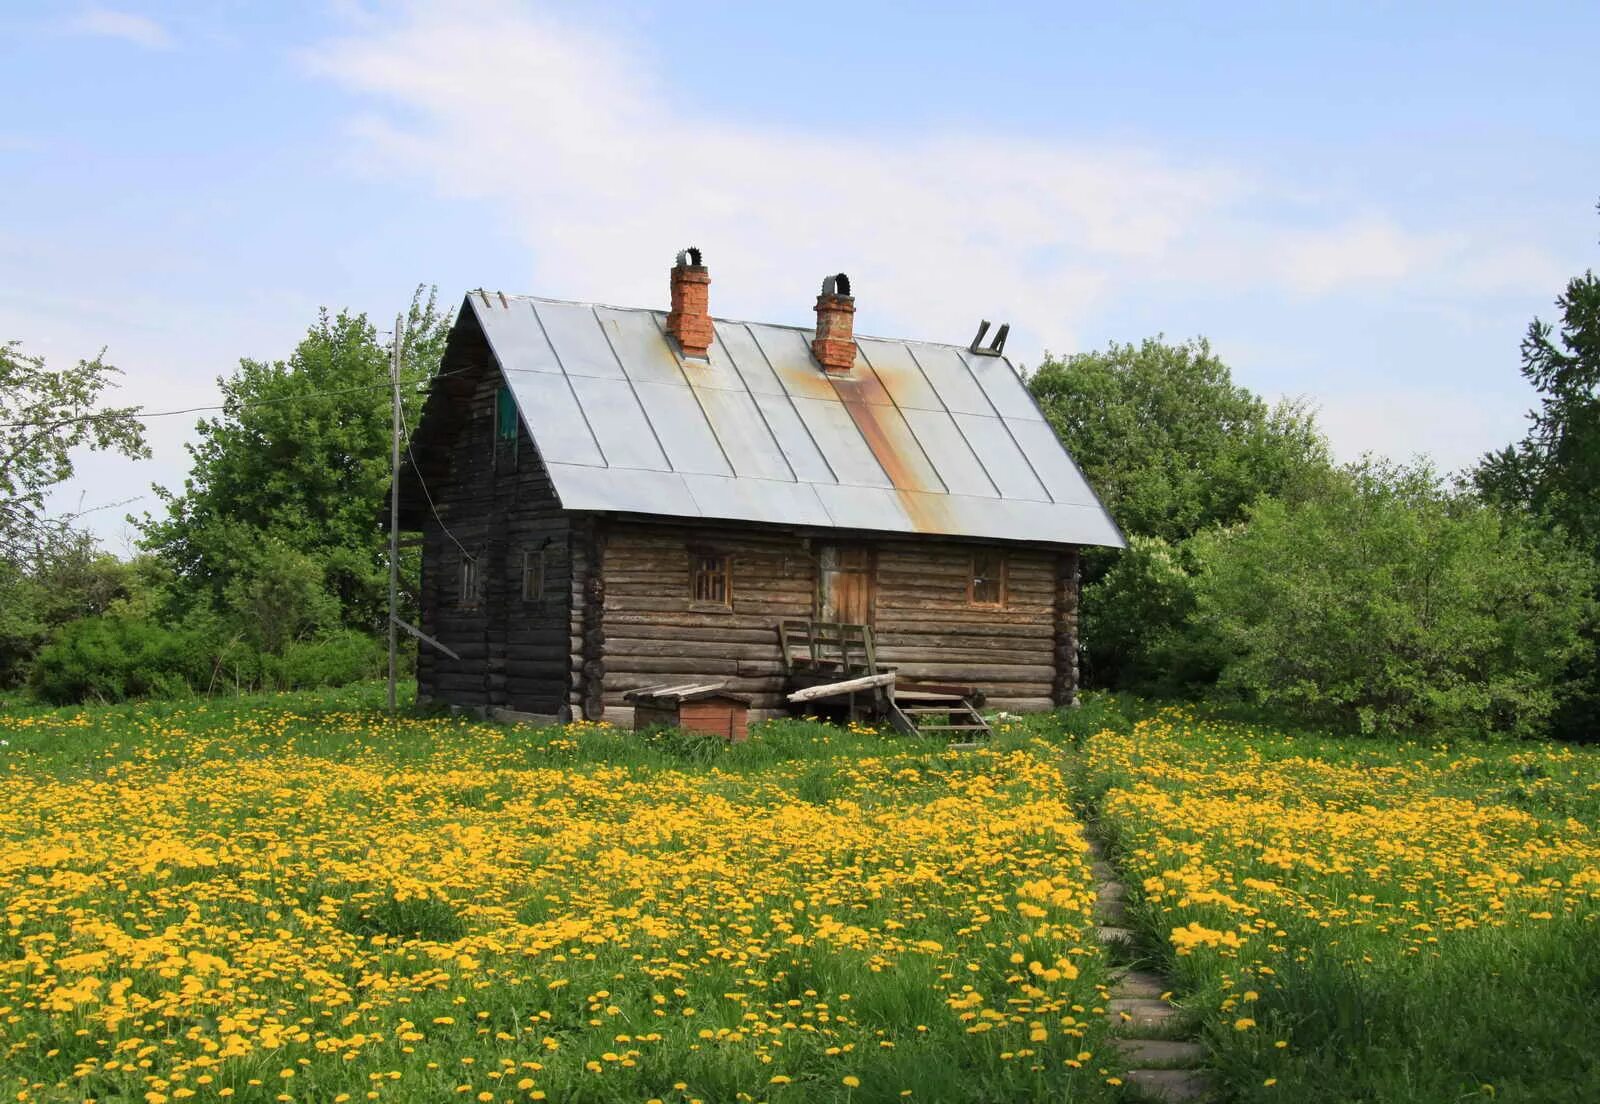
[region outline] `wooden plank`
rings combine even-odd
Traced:
[[[893,685],[896,677],[894,673],[871,675],[839,682],[828,683],[796,691],[787,695],[787,700],[794,704],[847,694],[854,692]]]

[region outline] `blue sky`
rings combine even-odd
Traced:
[[[981,316],[1013,322],[1012,352],[1023,361],[1156,334],[1206,335],[1247,386],[1313,401],[1340,455],[1429,453],[1448,469],[1516,436],[1532,397],[1516,375],[1522,330],[1599,251],[1600,117],[1592,108],[1596,5],[1088,5],[1060,4],[779,6],[723,3],[248,4],[220,3],[5,4],[0,21],[0,195],[0,333],[61,365],[105,347],[127,374],[119,400],[161,409],[207,403],[240,357],[284,357],[323,304],[393,317],[417,282],[436,283],[447,301],[476,286],[634,305],[664,303],[671,253],[692,241],[707,251],[716,314],[804,324],[822,274],[851,272],[862,332],[965,342]],[[95,506],[182,482],[190,417],[152,422],[153,461],[85,456],[57,506]],[[96,529],[120,552],[129,537],[118,509],[95,514]]]

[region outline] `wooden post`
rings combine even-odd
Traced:
[[[390,524],[389,528],[388,629],[388,660],[387,709],[393,715],[397,710],[398,586],[400,445],[401,421],[400,365],[403,352],[403,316],[397,315],[393,338],[391,370],[392,414]]]
[[[1079,685],[1078,636],[1080,582],[1080,559],[1079,550],[1075,548],[1058,556],[1054,611],[1054,654],[1055,674],[1052,698],[1057,707],[1076,705]]]

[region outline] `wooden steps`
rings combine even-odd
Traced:
[[[958,695],[934,691],[920,691],[912,687],[903,688],[896,686],[891,688],[892,701],[889,713],[897,728],[910,735],[925,736],[948,734],[956,738],[950,743],[953,748],[972,749],[992,737],[992,730],[969,698]]]

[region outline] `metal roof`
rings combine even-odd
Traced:
[[[685,359],[665,333],[665,312],[479,292],[468,297],[565,509],[1039,542],[1124,546],[1121,534],[1006,358],[975,355],[960,346],[859,337],[852,372],[828,375],[811,356],[809,329],[716,319],[707,360]]]

